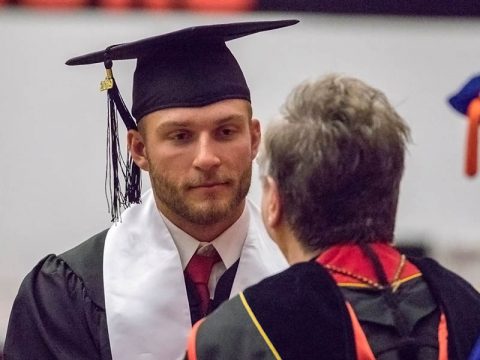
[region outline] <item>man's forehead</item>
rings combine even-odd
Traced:
[[[140,123],[147,122],[154,122],[159,126],[163,127],[168,126],[193,126],[210,123],[219,124],[229,122],[251,120],[251,106],[248,101],[237,99],[232,100],[227,100],[201,107],[188,107],[164,109],[153,112],[145,116]]]

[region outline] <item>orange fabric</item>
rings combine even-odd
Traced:
[[[356,360],[375,360],[374,355],[369,345],[368,341],[364,332],[352,307],[349,302],[345,302],[350,315],[354,336],[356,351]]]
[[[199,11],[203,10],[208,11],[243,11],[252,10],[255,4],[255,0],[185,0],[184,3],[186,7],[190,9]]]
[[[98,0],[98,4],[102,7],[110,8],[115,9],[126,9],[130,8],[134,6],[134,1],[132,0]]]
[[[478,135],[480,120],[480,96],[471,101],[467,109],[468,120],[467,141],[465,171],[468,176],[473,176],[477,173],[478,159]]]
[[[36,7],[60,8],[74,8],[81,7],[89,5],[89,0],[19,0],[19,4],[22,5]]]
[[[146,8],[157,9],[174,9],[176,1],[174,0],[140,0],[140,5]]]
[[[188,339],[187,346],[187,359],[190,360],[197,360],[196,349],[196,338],[198,330],[201,324],[205,319],[206,318],[203,318],[195,323],[195,324],[190,332]]]
[[[378,281],[374,268],[371,262],[366,258],[358,245],[337,245],[329,248],[325,251],[317,258],[317,262],[323,265],[330,265],[347,270],[354,274],[359,275],[374,281]],[[382,243],[372,243],[371,246],[373,251],[378,255],[388,279],[392,280],[400,262],[401,253],[390,244]],[[415,275],[421,275],[417,267],[407,260],[399,278],[400,280],[410,278]],[[331,274],[337,283],[361,283],[360,281],[344,274],[332,273]]]
[[[448,360],[448,332],[446,318],[443,312],[442,311],[439,323],[438,331],[439,353],[439,360]]]

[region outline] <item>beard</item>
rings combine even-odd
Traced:
[[[252,167],[251,165],[243,171],[238,179],[230,176],[206,175],[201,175],[194,179],[188,179],[180,183],[175,183],[162,174],[162,172],[150,163],[150,177],[154,194],[161,203],[178,216],[192,223],[199,225],[211,225],[219,222],[227,218],[237,210],[239,205],[243,202],[250,188],[252,172]],[[192,187],[208,181],[227,183],[230,188],[228,195],[222,194],[209,194],[200,200],[194,200],[189,197],[189,191]]]

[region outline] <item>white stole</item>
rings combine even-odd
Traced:
[[[187,337],[191,326],[190,313],[183,273],[179,255],[173,240],[155,205],[153,193],[150,189],[142,198],[142,204],[132,206],[122,214],[122,222],[111,227],[107,234],[104,252],[104,282],[107,323],[113,360],[129,359],[160,359],[171,360],[184,358]],[[247,236],[242,251],[236,275],[232,287],[230,297],[268,276],[283,270],[288,266],[286,261],[276,245],[269,238],[264,228],[257,208],[249,202],[247,206],[250,216],[250,222]]]

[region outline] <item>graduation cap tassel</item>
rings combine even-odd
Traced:
[[[465,171],[467,175],[472,177],[477,174],[478,162],[478,135],[480,123],[480,97],[475,97],[469,104],[467,108],[468,123],[467,140],[467,144],[465,166]]]
[[[123,194],[122,193],[118,176],[118,171],[119,167],[122,168],[123,159],[119,148],[118,133],[118,124],[116,116],[116,110],[113,102],[110,96],[108,98],[108,118],[107,141],[107,165],[105,185],[106,187],[107,200],[109,207],[109,211],[112,217],[111,221],[114,222],[118,221],[122,207],[125,203]]]
[[[480,75],[472,77],[455,95],[449,97],[448,102],[455,110],[468,117],[468,126],[467,131],[465,164],[464,166],[466,175],[472,177],[476,175],[478,170],[478,141],[480,126]]]
[[[111,68],[113,63],[108,60],[105,63],[107,74],[106,78],[101,84],[101,90],[107,90],[108,96],[108,120],[107,143],[107,165],[105,185],[109,211],[112,217],[112,222],[117,222],[120,218],[120,214],[123,208],[128,208],[131,204],[140,202],[141,188],[141,173],[139,168],[133,161],[129,153],[126,162],[122,156],[118,133],[118,126],[117,111],[128,129],[136,129],[136,124],[125,105],[114,80]],[[125,180],[124,194],[119,179],[119,172],[120,170]]]
[[[128,204],[136,203],[140,203],[141,189],[141,172],[139,167],[132,160],[130,155],[128,155],[127,163],[128,167],[129,177],[127,177],[126,191],[126,195]]]
[[[128,152],[126,164],[123,159],[121,163],[126,166],[121,170],[125,169],[124,173],[125,183],[125,207],[129,206],[133,203],[140,203],[141,189],[141,173],[140,169],[133,161],[129,153]],[[108,90],[109,96],[113,101],[119,114],[128,130],[136,130],[137,128],[135,121],[128,110],[114,81],[112,88]]]

